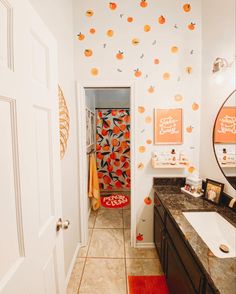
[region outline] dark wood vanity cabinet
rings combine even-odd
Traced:
[[[154,240],[158,254],[160,258],[161,264],[165,263],[164,262],[164,242],[165,234],[164,229],[165,231],[164,225],[161,218],[158,213],[156,207],[154,210],[154,220],[155,218],[154,227]],[[163,269],[164,271],[164,268]]]
[[[168,286],[170,293],[192,294],[195,294],[196,292],[192,285],[191,281],[189,278],[185,268],[183,265],[179,256],[173,245],[171,240],[168,235],[167,235],[165,239],[165,273]]]
[[[154,240],[158,254],[159,255],[163,270],[166,276],[167,281],[170,293],[174,294],[178,293],[185,294],[199,293],[200,294],[216,293],[208,283],[198,264],[186,244],[183,238],[177,228],[176,225],[167,212],[157,196],[155,196],[154,217]]]

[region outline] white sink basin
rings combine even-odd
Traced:
[[[206,244],[215,256],[222,258],[229,258],[236,257],[236,228],[232,225],[219,214],[216,212],[182,212],[188,221]],[[222,252],[219,248],[222,244],[227,246],[229,248],[229,252],[227,253]]]

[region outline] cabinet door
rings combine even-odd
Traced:
[[[165,261],[166,277],[168,285],[169,291],[172,294],[180,293],[183,294],[189,294],[196,293],[193,287],[184,267],[182,264],[176,251],[172,244],[172,241],[168,238],[170,237],[166,236],[165,249]]]
[[[162,266],[164,269],[164,226],[160,217],[155,207],[154,209],[154,240],[158,254],[159,255]]]
[[[216,293],[211,287],[209,284],[206,285],[206,289],[205,293],[208,294],[212,294]]]

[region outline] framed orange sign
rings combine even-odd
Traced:
[[[182,127],[182,109],[155,109],[155,116],[154,137],[154,143],[157,144],[182,144],[183,142]]]
[[[217,143],[227,143],[229,144],[236,143],[236,107],[223,107],[220,111],[217,118],[215,125],[214,134],[214,142]]]

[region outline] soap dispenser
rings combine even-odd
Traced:
[[[172,149],[171,154],[171,165],[175,165],[176,163],[176,154],[175,149]]]
[[[228,157],[226,148],[223,148],[222,162],[222,164],[226,164],[228,160]]]

